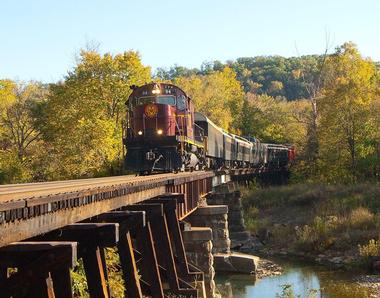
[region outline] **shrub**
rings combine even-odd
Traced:
[[[323,218],[316,216],[313,221],[311,225],[305,225],[301,228],[296,231],[297,241],[297,245],[300,249],[307,250],[315,250],[320,251],[324,250],[329,247],[335,243],[335,238],[331,236],[332,232],[332,228],[335,221],[330,222],[328,218]]]
[[[360,245],[359,243],[358,247],[360,256],[367,258],[370,257],[375,256],[379,256],[380,250],[380,242],[379,240],[377,241],[374,239],[369,240],[369,241],[367,245]]]
[[[123,297],[124,295],[124,288],[125,290],[124,283],[120,262],[118,253],[116,248],[106,248],[105,252],[106,254],[106,259],[107,267],[109,278],[109,285],[112,293],[114,297]]]
[[[85,275],[83,263],[82,259],[80,259],[77,264],[76,268],[71,272],[73,283],[73,291],[74,297],[81,297],[86,298],[90,297],[89,295],[86,276]]]
[[[375,225],[375,229],[378,230],[380,230],[380,213],[378,213],[374,215],[374,217],[373,221]]]
[[[310,250],[313,248],[313,244],[316,240],[316,236],[314,231],[313,228],[308,225],[304,225],[303,227],[296,230],[296,234],[297,240],[296,244],[300,249],[305,250]]]
[[[329,228],[328,222],[320,217],[318,216],[317,215],[314,219],[313,224],[313,228],[318,238],[324,237],[328,234]]]
[[[374,214],[370,212],[367,208],[361,207],[358,208],[354,210],[353,210],[349,216],[349,223],[351,227],[351,228],[366,229],[370,228],[374,226]]]
[[[279,225],[274,225],[271,230],[271,234],[270,241],[275,242],[275,244],[282,246],[286,246],[287,245],[292,241],[294,241],[294,229],[292,226],[286,225],[287,226]]]
[[[258,233],[258,232],[261,228],[265,228],[269,226],[267,225],[270,225],[270,221],[267,219],[266,218],[262,219],[250,217],[247,217],[245,216],[244,220],[246,228],[251,232],[254,233]]]
[[[257,218],[259,214],[259,209],[257,207],[253,206],[249,208],[246,212],[249,217],[253,218]]]

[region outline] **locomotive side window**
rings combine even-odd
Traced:
[[[177,106],[179,110],[185,110],[186,108],[186,97],[183,95],[179,95],[177,98]]]

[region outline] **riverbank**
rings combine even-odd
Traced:
[[[379,280],[372,278],[366,278],[366,273],[380,273],[380,243],[379,239],[380,231],[380,184],[362,184],[347,186],[334,186],[297,184],[285,186],[265,188],[266,189],[254,188],[243,192],[243,203],[245,223],[248,229],[255,240],[253,250],[266,257],[277,256],[291,258],[329,267],[333,269],[341,269],[358,274],[357,284],[379,289],[380,285]]]

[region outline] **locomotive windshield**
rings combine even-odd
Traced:
[[[137,105],[143,105],[151,103],[155,103],[169,105],[175,106],[176,103],[175,98],[174,96],[145,96],[147,97],[142,97],[138,98]]]

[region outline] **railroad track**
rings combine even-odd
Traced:
[[[164,178],[169,179],[186,178],[195,174],[186,172],[176,174],[170,173],[160,174],[149,176],[136,176],[132,175],[118,176],[97,178],[57,181],[33,183],[2,185],[0,187],[0,203],[15,200],[29,199],[42,196],[55,195],[62,193],[75,192],[96,188],[125,184],[140,183],[149,181],[160,180]]]

